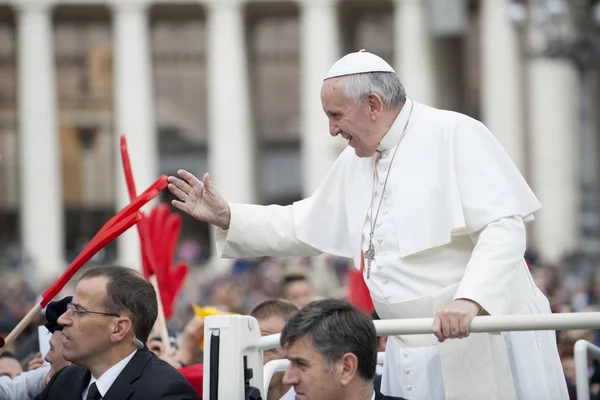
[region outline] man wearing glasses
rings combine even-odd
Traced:
[[[172,367],[156,357],[144,345],[157,317],[157,304],[155,290],[140,274],[128,268],[115,266],[106,266],[88,270],[77,283],[74,296],[66,311],[57,321],[63,326],[62,341],[64,358],[74,364],[56,373],[46,388],[36,399],[41,400],[110,400],[124,399],[135,400],[164,399],[195,400],[199,397],[183,376]]]

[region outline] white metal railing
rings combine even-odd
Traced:
[[[494,333],[508,331],[529,331],[552,330],[583,329],[600,329],[600,312],[591,312],[589,313],[572,313],[525,315],[481,316],[473,319],[470,325],[470,331],[474,333]],[[425,334],[432,333],[433,318],[417,318],[413,319],[379,320],[374,322],[378,335],[383,336],[403,334]],[[261,337],[258,344],[261,351],[280,347],[279,341],[280,334]]]
[[[264,381],[264,387],[266,391],[270,384],[273,375],[278,372],[282,372],[286,370],[289,365],[289,360],[285,359],[278,360],[273,360],[265,364],[263,373]],[[379,352],[377,356],[377,365],[383,365],[384,358],[385,356],[385,352]]]
[[[600,347],[597,346],[585,340],[581,339],[576,342],[574,348],[574,357],[576,377],[576,392],[578,400],[590,400],[590,392],[588,360],[588,356],[590,355],[594,358],[600,360]]]
[[[244,398],[244,375],[250,385],[259,389],[264,397],[269,386],[264,384],[263,351],[280,347],[280,334],[261,337],[256,319],[250,316],[230,315],[226,316],[213,316],[205,318],[204,387],[203,399],[210,400],[222,400]],[[475,317],[470,325],[471,332],[478,333],[488,332],[495,333],[513,331],[529,331],[587,329],[600,329],[600,312],[574,313],[527,315],[482,316]],[[378,335],[383,336],[406,334],[432,334],[433,318],[414,319],[380,320],[374,322]],[[212,351],[218,352],[212,357]],[[214,365],[209,364],[212,358]],[[277,368],[284,364],[278,363]],[[227,379],[220,379],[221,375]],[[244,360],[247,364],[244,368]]]

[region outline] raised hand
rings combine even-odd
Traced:
[[[231,214],[229,205],[221,195],[217,192],[209,178],[209,173],[205,174],[201,181],[192,174],[184,170],[178,170],[177,173],[181,179],[173,176],[168,176],[168,189],[180,200],[173,200],[172,205],[176,208],[199,220],[213,224],[225,230],[229,229]]]
[[[34,370],[40,368],[44,366],[44,359],[41,354],[42,353],[38,352],[33,359],[30,360],[28,364],[28,371]]]

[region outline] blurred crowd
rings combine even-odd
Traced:
[[[170,354],[161,354],[163,347],[155,334],[152,349],[164,359],[191,364],[203,362],[199,344],[202,340],[203,323],[194,306],[208,307],[224,312],[248,314],[259,304],[269,299],[278,298],[289,300],[297,306],[302,307],[315,299],[331,297],[345,299],[349,297],[348,285],[349,273],[353,267],[352,261],[324,255],[319,257],[301,258],[269,258],[233,260],[227,273],[217,273],[210,268],[199,266],[192,269],[178,298],[173,316],[168,322],[169,332],[173,346]],[[600,269],[592,279],[585,280],[572,274],[560,265],[546,265],[534,259],[529,259],[529,265],[536,284],[548,296],[554,313],[600,311]],[[20,271],[3,271],[0,283],[0,334],[6,335],[40,298]],[[573,348],[576,341],[582,338],[600,346],[600,335],[596,330],[583,331],[557,331],[557,339],[564,370],[573,396],[575,379]],[[22,334],[11,350],[23,370],[27,370],[39,351],[37,325],[42,325],[45,317],[41,316]],[[590,362],[591,395],[600,397],[600,369],[597,362]],[[14,360],[7,361],[0,358],[0,375],[7,374],[2,368],[6,362],[14,364]]]

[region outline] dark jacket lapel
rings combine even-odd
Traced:
[[[111,386],[106,394],[103,398],[103,400],[126,400],[134,393],[131,384],[140,377],[146,365],[153,355],[145,346],[144,348],[137,351],[137,352],[129,362]]]
[[[91,379],[91,374],[89,370],[83,368],[79,368],[81,369],[76,373],[79,375],[79,379],[73,381],[78,382],[79,380],[80,384],[78,385],[72,385],[71,387],[76,389],[80,399],[81,397],[83,392],[87,387]]]

